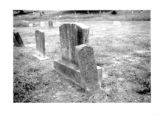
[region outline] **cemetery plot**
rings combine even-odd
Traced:
[[[94,53],[92,48],[88,46],[86,46],[84,45],[88,43],[88,37],[89,29],[85,26],[81,24],[77,24],[69,23],[68,24],[64,24],[60,26],[60,39],[61,45],[62,57],[60,60],[56,61],[54,61],[54,67],[57,71],[65,76],[66,76],[86,90],[89,91],[95,91],[99,89],[100,87],[98,83],[100,83],[100,78],[102,77],[97,75],[102,75],[102,73],[98,74],[98,71],[101,72],[102,67],[101,69],[99,66],[97,71],[97,68],[94,57]],[[89,50],[90,48],[92,49],[90,50]],[[86,59],[88,60],[83,60]],[[84,53],[83,51],[84,49]]]
[[[109,12],[100,14],[75,14],[63,14],[59,15],[53,14],[47,14],[40,16],[37,11],[34,15],[14,16],[14,28],[20,35],[24,45],[24,47],[14,47],[14,63],[13,67],[14,71],[13,75],[14,79],[14,102],[83,102],[105,102],[103,103],[112,102],[151,102],[151,74],[150,67],[151,63],[150,42],[150,26],[149,15],[144,12],[140,13],[137,12],[132,14],[128,11],[124,12],[120,11],[113,15]],[[37,51],[36,46],[35,30],[43,31],[45,35],[45,56],[49,56],[48,60],[40,61],[32,55]],[[88,93],[82,89],[83,85],[87,89],[94,89],[95,84],[101,87],[92,94]],[[76,30],[70,29],[70,34],[64,29],[73,27],[77,28]],[[49,27],[49,20],[53,21],[53,27]],[[55,68],[61,68],[64,73],[53,69]],[[70,73],[70,79],[67,79],[66,75]],[[69,37],[71,41],[67,41],[66,37]],[[86,54],[86,51],[90,51],[92,53]],[[71,33],[79,33],[74,36]],[[84,79],[77,76],[82,76],[83,73]],[[92,75],[94,79],[89,79]],[[28,25],[32,23],[32,27]],[[43,22],[41,27],[40,22]],[[83,26],[83,29],[78,28]],[[66,25],[62,27],[63,23]],[[66,42],[68,45],[64,45]],[[73,44],[76,47],[72,47]],[[95,60],[90,60],[91,58]],[[78,23],[74,22],[78,21]]]

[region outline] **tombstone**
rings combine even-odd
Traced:
[[[53,21],[51,20],[48,21],[48,26],[49,28],[53,28]]]
[[[67,24],[67,23],[60,26],[59,30],[60,28],[60,40],[61,46],[62,58],[63,60],[67,60],[76,64],[77,64],[77,60],[75,55],[75,46],[78,45],[88,43],[89,30],[87,26],[77,23],[71,24]]]
[[[49,58],[45,55],[45,36],[44,32],[40,32],[39,30],[36,30],[35,33],[36,47],[36,51],[34,55],[36,57],[40,60],[44,60]]]
[[[32,32],[33,26],[33,24],[31,23],[29,24],[30,32]]]
[[[24,46],[23,42],[19,33],[18,32],[14,32],[13,34],[13,38],[14,46],[19,47],[20,47]]]
[[[94,57],[94,55],[93,48],[85,44],[80,45],[76,46],[76,53],[78,61],[80,72],[81,76],[83,76],[83,79],[84,81],[86,86],[84,86],[90,90],[93,90],[97,89],[99,84],[97,83],[99,83],[98,80],[98,73],[96,63]]]
[[[44,11],[40,11],[40,17],[44,15]]]
[[[89,33],[89,29],[87,26],[77,23],[66,23],[62,25],[61,25],[59,29],[60,31],[60,38],[61,48],[62,58],[54,61],[54,67],[56,71],[65,76],[69,79],[74,82],[81,87],[87,90],[88,91],[94,91],[98,89],[100,85],[100,83],[102,76],[102,68],[96,65],[95,61],[94,56],[93,48],[87,45],[88,41]]]

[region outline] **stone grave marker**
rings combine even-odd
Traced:
[[[87,26],[77,23],[67,24],[68,23],[64,24],[59,28],[60,30],[60,41],[61,45],[62,59],[67,60],[76,64],[77,64],[77,59],[75,57],[75,46],[78,45],[88,43],[89,29]]]
[[[38,30],[36,30],[35,33],[36,47],[36,53],[33,55],[36,57],[40,60],[44,60],[49,58],[45,55],[45,36],[44,32],[42,32]]]
[[[14,46],[19,47],[24,46],[23,42],[19,33],[18,32],[14,32],[13,34],[13,38]]]
[[[30,32],[32,32],[33,26],[33,24],[31,23],[29,24]]]
[[[60,31],[60,39],[61,47],[62,59],[56,60],[54,62],[54,67],[56,71],[57,71],[71,80],[80,86],[88,91],[92,91],[97,90],[100,84],[99,84],[102,77],[102,68],[98,66],[96,66],[95,62],[93,49],[89,46],[87,45],[88,41],[89,33],[89,28],[86,26],[82,24],[76,23],[66,23],[62,25],[61,25],[59,29]],[[84,59],[83,56],[86,56]]]
[[[94,56],[93,48],[85,44],[80,45],[76,46],[76,53],[78,61],[80,72],[81,76],[83,76],[83,79],[84,81],[86,86],[84,86],[90,90],[94,90],[93,91],[96,89],[98,89],[99,82],[98,81],[98,73],[96,64]]]
[[[48,26],[49,28],[53,28],[53,21],[51,20],[48,21]]]

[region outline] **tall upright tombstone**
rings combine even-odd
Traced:
[[[13,34],[13,38],[14,46],[19,47],[25,46],[24,45],[22,39],[19,33],[20,32],[14,32]]]
[[[82,24],[76,23],[66,23],[62,25],[61,25],[59,29],[60,31],[60,40],[61,46],[62,58],[54,61],[54,67],[56,71],[57,71],[71,80],[80,86],[88,91],[94,91],[98,89],[100,84],[99,85],[102,75],[102,68],[96,65],[95,61],[94,56],[93,48],[87,45],[88,41],[89,33],[89,28],[86,26]]]
[[[44,60],[49,58],[45,55],[45,36],[44,32],[39,32],[41,31],[37,30],[36,29],[35,34],[36,48],[36,53],[33,55],[36,57],[40,60]]]
[[[48,26],[49,28],[53,28],[53,21],[51,20],[48,21]]]
[[[75,46],[82,44],[88,43],[89,29],[87,26],[77,23],[73,23],[69,24],[67,23],[62,25],[61,25],[59,29],[60,31],[60,41],[61,45],[62,59],[65,60],[69,61],[75,64],[77,64],[77,59],[75,53]]]

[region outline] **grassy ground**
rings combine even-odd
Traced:
[[[149,19],[149,12],[138,12],[132,13],[128,11],[122,12],[119,11],[117,15],[112,15],[108,13],[104,14],[76,15],[70,14],[61,15],[59,18],[57,15],[50,13],[40,17],[38,13],[25,16],[20,16],[14,17],[14,25],[15,31],[19,32],[23,40],[25,47],[14,47],[14,71],[13,75],[14,79],[14,102],[86,102],[151,102],[151,73],[150,69],[151,65],[150,42],[150,21],[145,21]],[[56,72],[53,68],[53,60],[61,58],[59,35],[59,25],[65,21],[70,22],[76,21],[87,25],[90,29],[89,43],[94,49],[96,62],[99,66],[103,67],[103,77],[102,82],[101,89],[93,94],[86,93],[79,87],[72,82],[68,80],[63,76]],[[36,29],[40,29],[45,32],[46,46],[46,55],[51,58],[48,60],[40,61],[31,55],[35,53],[35,38],[34,33]],[[54,28],[42,27],[38,26],[40,21],[47,21],[51,19],[54,19]],[[28,27],[28,23],[33,23],[35,27]]]

